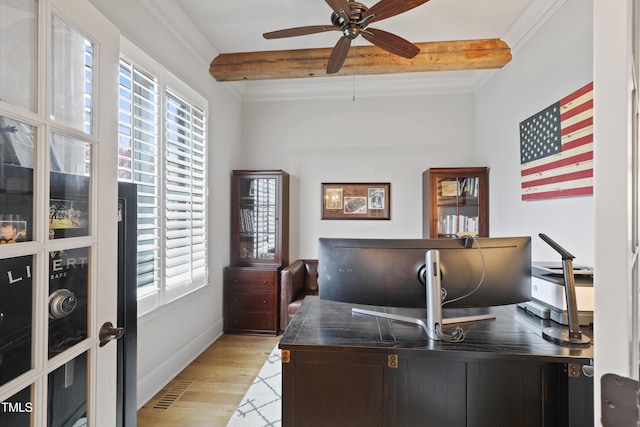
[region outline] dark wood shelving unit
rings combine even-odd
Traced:
[[[280,170],[261,171],[237,170],[232,174],[231,217],[231,265],[224,269],[224,328],[226,333],[261,334],[277,335],[278,331],[279,271],[288,264],[289,246],[289,174]]]
[[[488,180],[489,170],[485,167],[467,167],[463,168],[430,168],[423,173],[423,238],[438,238],[455,237],[457,232],[474,232],[480,237],[489,237],[488,204]]]

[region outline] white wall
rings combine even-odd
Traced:
[[[222,268],[229,263],[230,170],[240,162],[241,104],[238,98],[208,74],[209,63],[217,54],[200,33],[194,31],[192,25],[173,2],[165,2],[160,9],[155,2],[147,0],[90,0],[94,5],[117,26],[123,35],[209,101],[209,155],[209,286],[139,318],[138,323],[138,407],[142,406],[222,333]],[[170,28],[181,25],[179,31],[173,32]]]
[[[243,163],[246,168],[265,169],[284,169],[292,175],[291,192],[290,259],[305,258],[317,258],[317,241],[319,237],[418,238],[422,236],[421,175],[424,170],[437,166],[478,166],[474,153],[474,96],[469,93],[461,93],[371,98],[360,92],[354,102],[349,92],[342,98],[334,99],[245,102],[243,118]],[[391,221],[365,221],[321,220],[321,186],[322,182],[391,182]]]
[[[521,201],[519,123],[583,86],[593,80],[593,26],[592,0],[567,0],[538,30],[531,38],[513,51],[513,60],[483,85],[477,93],[476,108],[477,143],[478,157],[490,166],[490,229],[493,235],[532,235],[532,258],[537,261],[560,261],[559,255],[538,237],[538,233],[545,233],[574,255],[576,264],[594,265],[594,201],[592,196],[530,201]]]

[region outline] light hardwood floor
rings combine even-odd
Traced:
[[[229,419],[280,337],[245,336],[239,335],[223,335],[186,368],[161,391],[138,411],[138,427],[225,427]]]

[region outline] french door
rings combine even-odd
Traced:
[[[101,328],[116,320],[117,278],[117,83],[119,36],[116,29],[85,0],[0,0],[0,427],[43,426],[115,426],[116,345],[108,343],[120,333],[118,328]]]

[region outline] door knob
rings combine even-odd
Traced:
[[[99,332],[99,338],[100,342],[99,346],[102,347],[111,341],[119,339],[124,334],[124,328],[118,327],[114,327],[111,322],[107,322],[103,324]]]
[[[75,309],[77,305],[77,299],[73,292],[67,289],[61,289],[54,291],[49,297],[49,318],[54,319],[58,319],[63,318],[71,314]]]

